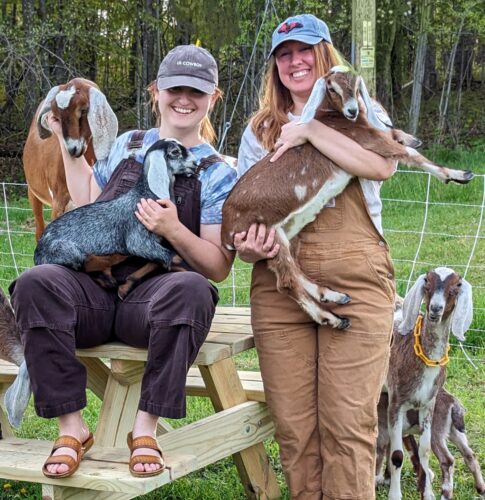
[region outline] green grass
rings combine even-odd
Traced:
[[[408,283],[433,266],[447,265],[466,275],[474,288],[474,321],[467,337],[468,350],[478,368],[474,370],[457,347],[453,347],[446,386],[467,408],[466,420],[468,439],[483,466],[485,462],[485,397],[484,393],[485,381],[485,221],[480,220],[484,194],[485,150],[481,148],[475,151],[447,151],[443,149],[426,152],[428,156],[438,162],[459,168],[468,168],[480,175],[467,186],[451,185],[444,186],[435,179],[430,181],[427,221],[424,227],[425,204],[415,202],[426,200],[428,180],[426,175],[399,173],[382,186],[383,220],[395,265],[399,294],[404,295]],[[34,246],[33,220],[25,195],[25,188],[12,188],[8,194],[8,222],[11,232],[11,241],[6,234],[7,223],[5,208],[0,208],[0,286],[5,289],[16,276],[10,245],[14,248],[16,264],[20,271],[31,266]],[[162,499],[179,500],[243,499],[244,494],[232,459],[225,459],[140,498],[148,500]],[[233,277],[229,278],[219,286],[221,298],[220,304],[249,304],[250,267],[237,260],[235,267],[235,294],[232,287]],[[18,434],[23,437],[53,439],[57,436],[56,422],[37,418],[31,407]],[[469,500],[476,498],[472,477],[458,452],[449,446],[456,458],[455,487],[454,499]],[[0,498],[5,500],[21,498],[38,499],[41,495],[39,485],[25,483],[0,481]],[[188,415],[186,419],[170,422],[176,427],[213,413],[209,402],[206,398],[188,398]],[[418,498],[412,471],[407,459],[403,474],[403,499],[409,500]],[[276,444],[271,439],[266,446],[281,485],[284,498],[289,498],[280,466]],[[84,415],[91,428],[95,429],[100,401],[90,393]],[[238,369],[258,370],[258,361],[254,349],[237,356]],[[439,465],[433,456],[431,464],[436,474],[434,485],[435,494],[439,491]],[[387,499],[387,489],[379,489],[377,500]],[[420,252],[416,254],[422,230],[424,234]],[[471,255],[470,266],[466,267]]]

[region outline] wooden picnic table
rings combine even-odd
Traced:
[[[85,457],[76,473],[68,479],[49,479],[41,473],[42,464],[50,453],[52,441],[16,438],[2,409],[4,392],[16,375],[17,367],[4,362],[0,362],[0,422],[4,436],[0,441],[0,478],[43,483],[43,496],[56,500],[74,499],[123,500],[137,497],[187,474],[232,455],[248,498],[274,499],[280,497],[280,490],[262,442],[273,435],[274,428],[264,397],[259,373],[245,373],[243,381],[235,366],[233,356],[254,346],[249,308],[235,307],[218,307],[209,334],[194,363],[198,367],[190,370],[186,385],[187,395],[209,396],[215,409],[215,414],[174,430],[164,419],[159,419],[158,440],[168,466],[162,474],[149,478],[134,478],[128,472],[129,452],[126,443],[126,435],[131,430],[137,409],[144,366],[147,355],[146,349],[133,348],[120,343],[109,343],[96,348],[77,350],[78,356],[87,368],[88,387],[103,401],[95,434],[95,444]]]

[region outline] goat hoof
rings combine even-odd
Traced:
[[[468,170],[460,172],[461,175],[459,177],[451,178],[445,182],[447,183],[451,181],[461,184],[466,184],[470,182],[473,178],[474,177],[474,173]]]
[[[351,325],[351,321],[347,318],[341,317],[339,317],[340,321],[337,327],[338,330],[342,330],[346,329]]]
[[[341,304],[346,304],[350,302],[351,302],[351,297],[347,294],[341,294],[344,296],[336,303]]]

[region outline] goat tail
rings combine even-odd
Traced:
[[[18,374],[11,386],[6,390],[4,401],[9,422],[14,428],[18,428],[21,422],[30,398],[31,390],[30,378],[27,369],[25,359],[20,366]]]

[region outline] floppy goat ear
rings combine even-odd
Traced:
[[[161,150],[153,150],[145,157],[145,162],[149,163],[144,167],[148,169],[147,179],[150,190],[160,199],[165,199],[170,197],[170,179],[168,173],[167,164],[165,158],[165,153]]]
[[[406,335],[413,329],[419,313],[424,293],[424,287],[426,274],[422,274],[416,281],[405,297],[403,305],[403,319],[399,327],[399,333],[402,335]]]
[[[464,279],[462,279],[462,283],[453,314],[451,328],[453,335],[460,341],[464,341],[466,332],[470,326],[473,318],[472,286]]]
[[[326,84],[324,78],[320,77],[322,78],[317,79],[314,85],[310,96],[305,105],[299,120],[302,123],[307,123],[314,118],[319,107],[322,103],[324,99],[326,91]]]
[[[116,116],[109,105],[104,94],[100,92],[97,88],[91,87],[89,91],[89,108],[87,117],[93,140],[93,147],[95,156],[97,160],[102,160],[107,158],[111,149],[112,144],[116,138],[118,130],[118,121]]]
[[[366,87],[365,83],[362,77],[359,77],[359,92],[366,107],[367,113],[367,118],[369,123],[374,127],[378,129],[386,131],[392,126],[391,122],[385,123],[377,114],[374,109],[374,106]]]
[[[53,100],[61,88],[58,86],[54,86],[48,93],[46,97],[42,103],[39,108],[39,112],[37,118],[37,126],[39,135],[41,139],[45,139],[51,136],[52,132],[47,122],[47,114],[51,109],[51,104]]]

